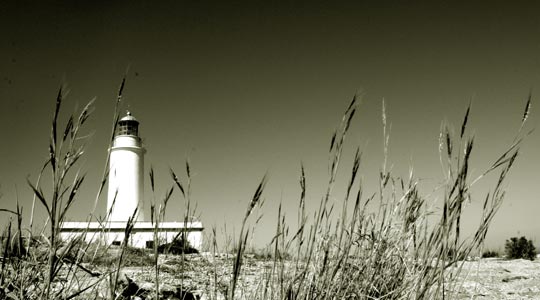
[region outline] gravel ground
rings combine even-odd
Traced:
[[[519,260],[507,260],[496,258],[489,258],[476,261],[464,262],[462,274],[460,275],[461,283],[458,287],[458,299],[540,299],[540,261]],[[184,286],[195,291],[200,295],[204,295],[204,290],[213,290],[214,282],[218,282],[218,289],[221,293],[225,292],[225,286],[230,279],[233,256],[224,254],[216,257],[204,253],[200,255],[194,255],[186,256],[185,273],[183,280]],[[242,277],[240,283],[240,290],[248,290],[260,284],[259,280],[261,272],[270,272],[272,265],[271,261],[257,259],[249,255],[244,262]],[[178,285],[182,278],[178,271],[181,261],[179,257],[170,256],[164,258],[160,265],[162,266],[162,282],[167,284]],[[127,268],[125,273],[136,281],[153,281],[153,269]],[[217,271],[218,276],[214,279],[213,270],[213,263],[216,259]]]
[[[520,259],[516,260],[508,260],[492,258],[471,262],[465,262],[463,272],[461,278],[465,279],[460,290],[459,299],[540,299],[540,261],[532,261]]]
[[[535,261],[521,260],[508,260],[493,258],[464,262],[463,269],[459,279],[460,284],[454,288],[459,291],[457,299],[540,299],[540,260]],[[181,256],[165,255],[160,256],[159,264],[160,268],[160,287],[172,290],[176,287],[192,292],[204,299],[224,299],[223,295],[226,293],[226,287],[230,280],[230,275],[232,271],[233,255],[222,254],[214,256],[208,253],[186,255],[183,262]],[[264,281],[260,278],[272,271],[273,264],[271,260],[260,259],[250,255],[246,255],[238,288],[239,294],[248,294]],[[125,267],[122,272],[141,287],[153,289],[155,276],[153,267]],[[217,291],[217,293],[208,294],[208,291]],[[215,270],[218,276],[213,276]]]

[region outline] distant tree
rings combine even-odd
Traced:
[[[532,240],[527,240],[523,235],[521,238],[513,237],[509,240],[506,240],[505,245],[505,251],[507,258],[512,259],[517,259],[522,258],[530,260],[534,260],[536,256],[536,251],[534,246]]]

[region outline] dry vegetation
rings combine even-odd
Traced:
[[[446,299],[459,298],[463,280],[464,258],[481,251],[488,228],[504,197],[503,183],[517,156],[530,106],[530,98],[527,102],[520,129],[511,145],[477,178],[470,178],[470,160],[475,140],[466,133],[470,109],[467,109],[458,134],[453,134],[447,125],[443,127],[440,137],[441,165],[445,174],[440,189],[444,195],[441,211],[431,211],[431,199],[425,197],[412,173],[403,178],[391,173],[384,162],[380,170],[378,192],[367,196],[358,177],[363,154],[357,149],[351,166],[341,166],[346,136],[357,107],[356,96],[346,109],[339,127],[331,138],[329,150],[329,172],[327,188],[315,212],[306,212],[306,175],[302,166],[299,180],[301,191],[298,201],[298,224],[287,224],[280,208],[270,252],[263,259],[246,252],[249,229],[247,224],[254,208],[260,203],[266,181],[264,177],[248,204],[234,253],[220,255],[213,230],[213,243],[208,252],[198,255],[159,255],[156,244],[153,251],[134,250],[126,246],[126,241],[118,248],[84,243],[80,240],[60,241],[58,231],[59,225],[74,202],[84,177],[75,167],[85,148],[79,133],[91,111],[91,103],[84,108],[78,117],[70,116],[64,130],[59,131],[58,119],[63,96],[60,89],[53,118],[49,149],[51,158],[45,163],[42,173],[49,170],[54,181],[46,196],[40,182],[30,183],[36,198],[48,213],[48,227],[38,239],[32,238],[32,219],[27,228],[23,222],[18,204],[16,211],[2,211],[15,217],[15,221],[6,228],[3,241],[0,289],[0,299],[182,299],[192,299],[194,293],[208,299]],[[486,190],[480,224],[472,237],[465,239],[461,236],[461,218],[466,202],[471,200],[470,188],[486,174],[498,172],[498,179],[490,192]],[[152,207],[152,217],[155,224],[164,216],[169,198],[175,189],[179,190],[190,207],[190,169],[186,163],[187,182],[182,182],[172,170],[171,187],[159,206],[154,196]],[[339,169],[349,169],[349,178],[344,197],[338,205],[331,201]],[[383,103],[382,117],[384,136],[384,153],[386,158],[389,137]],[[118,108],[122,96],[123,82],[119,91],[114,116],[112,134],[118,120]],[[107,176],[105,170],[96,197],[96,202],[103,189]],[[150,180],[154,192],[154,177],[151,169]]]

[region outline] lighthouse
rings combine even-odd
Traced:
[[[127,239],[130,246],[141,248],[153,248],[154,243],[163,244],[172,242],[182,235],[192,247],[201,250],[203,237],[202,233],[204,229],[202,222],[193,217],[186,218],[182,221],[168,221],[162,220],[150,222],[144,220],[143,212],[144,194],[144,156],[145,152],[139,132],[139,121],[128,112],[116,124],[113,142],[109,149],[109,161],[107,209],[105,216],[97,221],[84,222],[72,221],[63,222],[60,227],[60,235],[63,240],[67,240],[77,237],[82,237],[88,243],[95,242],[104,243],[108,245],[120,245],[125,239],[126,230],[129,226],[129,219],[134,216],[131,230]],[[154,241],[156,231],[158,240]]]
[[[143,181],[144,167],[144,157],[145,151],[139,133],[139,121],[128,111],[126,116],[118,121],[113,143],[110,149],[109,178],[107,205],[108,220],[113,222],[118,221],[127,221],[134,213],[137,208],[136,221],[144,221],[143,205],[144,187]]]

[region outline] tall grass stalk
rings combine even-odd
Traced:
[[[138,212],[138,209],[135,209],[132,215],[128,220],[124,232],[124,237],[121,246],[120,254],[117,263],[116,270],[112,273],[114,276],[114,280],[111,281],[112,288],[110,289],[111,293],[111,300],[114,300],[118,298],[115,293],[116,293],[118,283],[122,265],[122,263],[126,249],[129,244],[129,239],[132,231],[134,227]]]
[[[49,237],[47,241],[49,244],[48,270],[46,280],[46,287],[44,295],[44,299],[50,299],[52,290],[51,289],[53,281],[61,266],[61,257],[59,257],[57,252],[59,245],[59,227],[76,197],[80,187],[85,177],[78,172],[73,176],[73,181],[71,184],[67,183],[68,176],[82,155],[84,146],[80,144],[80,130],[87,120],[92,108],[93,100],[84,107],[78,117],[71,116],[68,121],[62,133],[59,135],[58,120],[61,106],[64,95],[61,87],[58,93],[51,127],[51,131],[49,147],[49,159],[47,163],[50,168],[52,183],[52,191],[50,196],[46,197],[41,188],[28,181],[29,185],[46,210],[49,223]]]
[[[171,242],[167,245],[163,245],[163,250],[166,254],[170,251],[171,247],[177,245],[179,239],[181,243],[181,259],[180,273],[184,274],[185,264],[185,259],[184,255],[185,250],[192,247],[188,241],[188,235],[192,221],[190,218],[193,211],[191,207],[191,171],[188,159],[186,163],[187,185],[183,184],[172,168],[169,169],[173,184],[167,191],[160,204],[156,203],[155,190],[155,176],[152,166],[149,173],[150,184],[152,192],[151,217],[153,228],[154,244],[153,242],[154,262],[155,298],[159,299],[159,250],[161,239],[159,232],[161,231],[160,227],[165,220],[168,204],[173,194],[175,187],[179,189],[185,201],[185,206],[183,222],[183,229],[173,237]],[[183,275],[180,283],[183,289]],[[167,243],[166,238],[163,243]]]
[[[113,116],[112,126],[108,146],[109,150],[113,145],[118,123],[120,119],[120,107],[124,89],[126,82],[126,76],[124,76],[121,83],[117,94]],[[100,197],[107,182],[108,175],[109,171],[110,155],[110,151],[108,151],[105,162],[100,182],[100,185],[96,194],[92,211],[92,213],[90,216],[95,213],[97,206],[99,198]]]
[[[228,288],[227,299],[231,300],[235,298],[235,293],[240,275],[243,261],[243,258],[247,243],[249,230],[244,234],[247,221],[252,212],[255,207],[261,200],[262,193],[264,189],[266,184],[267,176],[265,175],[260,182],[248,206],[245,214],[243,219],[240,231],[239,238],[236,248],[236,253],[235,260],[233,264],[232,276]]]

